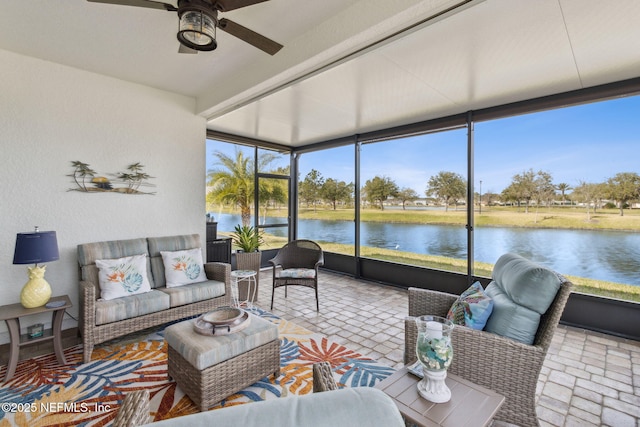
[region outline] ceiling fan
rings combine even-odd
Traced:
[[[86,0],[92,2],[159,9],[177,13],[179,18],[179,29],[177,35],[180,45],[179,53],[197,53],[197,51],[213,51],[217,46],[215,35],[216,27],[271,55],[277,53],[283,46],[276,42],[226,18],[218,18],[218,12],[226,12],[269,0],[177,0],[177,7],[171,4],[148,0]]]

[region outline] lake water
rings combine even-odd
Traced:
[[[640,286],[640,233],[605,231],[476,227],[474,235],[475,244],[474,255],[476,261],[494,263],[504,252],[514,252],[543,264],[563,274]],[[381,223],[361,222],[361,245],[432,255],[438,255],[461,259],[467,259],[467,235],[464,226]],[[314,240],[354,245],[354,223],[350,221],[303,220],[299,221],[299,237]],[[219,231],[231,231],[240,221],[240,215],[221,214],[216,216]],[[269,229],[270,233],[286,238],[285,230]]]

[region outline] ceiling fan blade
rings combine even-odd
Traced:
[[[269,0],[217,0],[215,3],[215,7],[219,10],[224,12],[241,8],[263,2],[267,1]]]
[[[243,26],[225,18],[219,19],[219,28],[224,31],[242,40],[267,53],[273,55],[279,51],[284,46]]]
[[[190,48],[181,44],[180,44],[178,52],[182,54],[197,54],[198,52],[197,50],[193,49]]]
[[[177,11],[177,8],[170,4],[148,0],[86,0],[90,2],[120,5],[139,7],[150,8],[171,11]]]

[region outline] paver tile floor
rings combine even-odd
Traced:
[[[622,339],[598,333],[560,325],[554,336],[553,342],[545,361],[537,386],[537,414],[541,426],[587,426],[640,427],[640,342]],[[270,311],[272,272],[266,269],[261,272],[257,305],[310,330],[324,334],[333,340],[396,369],[402,366],[404,338],[403,321],[408,311],[406,290],[361,280],[321,270],[319,288],[320,312],[316,312],[313,289],[293,286],[289,287],[287,299],[283,287],[276,290],[274,308]]]

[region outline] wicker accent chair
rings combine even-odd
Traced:
[[[279,250],[276,256],[268,262],[272,264],[273,276],[273,284],[271,304],[271,309],[273,309],[274,297],[276,288],[285,286],[285,299],[287,295],[287,286],[292,285],[309,287],[315,289],[316,305],[317,311],[319,311],[318,288],[318,268],[324,264],[324,258],[322,248],[315,242],[308,240],[295,240],[288,243]],[[282,267],[282,270],[278,271],[278,266]]]
[[[448,372],[488,388],[505,396],[505,402],[494,419],[522,426],[539,426],[536,413],[535,402],[536,385],[543,363],[571,290],[572,284],[560,275],[561,285],[551,305],[541,319],[533,344],[529,345],[491,333],[456,325],[452,333],[452,341],[454,352],[453,361]],[[417,335],[417,328],[414,318],[426,314],[445,317],[449,309],[458,296],[451,294],[415,288],[410,288],[408,293],[409,315],[405,320],[405,365],[417,361],[415,350]]]
[[[126,394],[115,418],[113,422],[113,427],[134,427],[144,425],[153,421],[150,415],[150,395],[148,390],[136,390]]]
[[[339,388],[334,379],[332,371],[331,366],[329,362],[323,361],[325,362],[318,362],[314,363],[312,367],[313,377],[313,393],[335,390]]]

